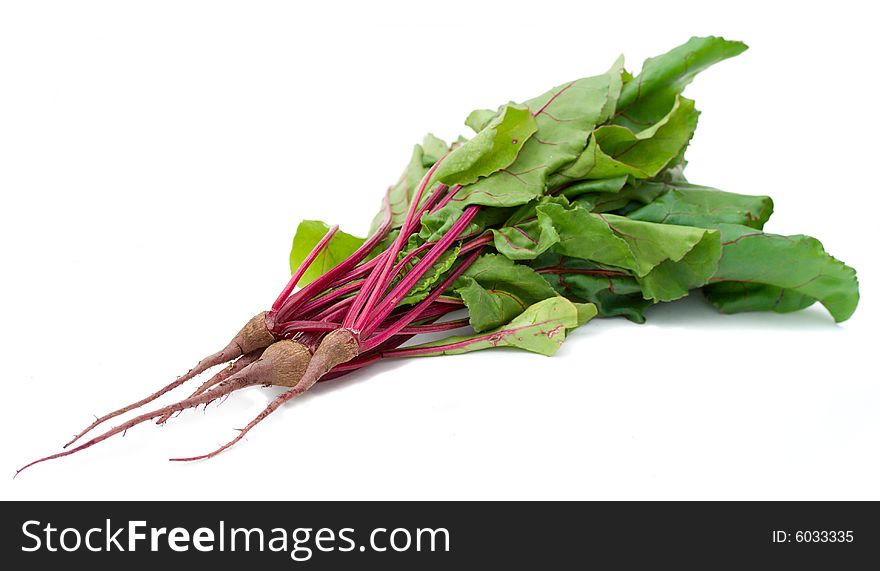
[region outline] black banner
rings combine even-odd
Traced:
[[[706,569],[728,564],[795,564],[838,569],[877,560],[880,550],[880,525],[874,503],[841,503],[601,502],[597,503],[427,502],[277,502],[160,502],[4,503],[3,508],[3,561],[27,566],[86,565],[91,569],[114,569],[127,564],[172,564],[172,569],[191,564],[259,564],[261,569],[336,569],[359,565],[380,566],[384,569],[449,569],[451,564],[549,568],[610,562],[616,568],[663,564]]]

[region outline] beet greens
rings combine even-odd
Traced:
[[[208,459],[236,443],[273,411],[321,381],[340,377],[382,359],[455,354],[497,347],[513,347],[545,355],[555,354],[568,332],[595,317],[623,316],[638,323],[652,304],[679,299],[698,289],[722,312],[799,310],[819,301],[838,322],[851,317],[859,300],[855,271],[826,253],[818,240],[807,236],[781,236],[762,232],[774,208],[770,197],[741,195],[692,184],[684,178],[685,152],[697,126],[699,111],[681,92],[699,71],[746,50],[746,45],[714,37],[697,38],[645,63],[637,77],[624,70],[622,57],[604,74],[564,83],[531,100],[472,112],[465,121],[476,135],[448,144],[430,134],[415,150],[400,179],[389,188],[367,238],[359,238],[314,220],[299,224],[290,255],[292,276],[268,311],[258,314],[223,349],[156,393],[96,420],[58,453],[25,465],[70,455],[151,419],[164,424],[173,414],[215,401],[250,386],[277,386],[286,388],[230,442],[206,454],[174,460]],[[149,403],[216,365],[229,365],[203,383],[186,399],[142,414],[71,448],[99,424]],[[410,343],[418,335],[456,331],[465,327],[472,332],[425,343]]]

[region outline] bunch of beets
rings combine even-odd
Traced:
[[[681,93],[699,71],[746,50],[746,45],[715,37],[697,38],[645,63],[637,77],[625,71],[621,57],[606,73],[562,84],[530,100],[472,112],[465,122],[477,134],[448,144],[430,134],[416,147],[404,173],[388,192],[365,240],[314,220],[300,223],[291,254],[292,277],[268,310],[253,317],[223,350],[202,360],[194,369],[148,397],[97,419],[59,452],[24,466],[70,455],[152,419],[164,424],[173,414],[209,403],[252,385],[278,386],[286,388],[231,441],[210,453],[178,460],[209,459],[242,439],[253,427],[286,402],[309,390],[316,382],[337,378],[382,359],[455,354],[496,347],[514,347],[550,356],[557,351],[569,331],[597,316],[622,316],[639,323],[651,304],[679,299],[697,289],[723,313],[764,310],[788,313],[821,302],[837,322],[849,318],[859,302],[855,271],[826,253],[818,240],[804,235],[784,236],[762,232],[774,206],[769,197],[741,195],[689,183],[683,175],[686,149],[696,129],[699,112]],[[216,365],[229,364],[179,402],[146,412],[78,445],[70,447],[101,423],[143,406]],[[416,336],[458,330],[467,332],[426,343],[411,342]]]

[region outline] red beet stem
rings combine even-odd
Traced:
[[[466,209],[455,223],[444,235],[419,261],[411,271],[407,273],[375,309],[371,314],[363,313],[355,325],[355,329],[363,335],[369,336],[375,329],[412,289],[420,278],[424,275],[449,248],[452,244],[471,222],[479,210],[478,206],[471,206]]]
[[[420,317],[425,310],[429,308],[440,295],[454,283],[481,254],[481,250],[476,250],[459,263],[455,269],[450,273],[439,286],[435,287],[429,296],[417,304],[394,323],[380,333],[362,342],[362,350],[367,351],[381,344],[392,336],[397,334]],[[368,330],[375,330],[382,322],[368,326]]]
[[[494,238],[490,232],[473,239],[469,240],[463,244],[459,252],[459,257],[477,248],[480,248],[493,242]]]
[[[351,256],[335,267],[288,298],[278,311],[278,321],[284,321],[288,319],[300,304],[310,299],[325,290],[341,277],[351,271],[366,258],[387,235],[391,231],[392,217],[389,195],[387,191],[383,201],[383,211],[384,219],[382,225]]]
[[[391,275],[392,281],[407,265],[411,263],[414,258],[425,251],[431,248],[436,242],[429,242],[424,244],[423,244],[412,251],[402,258],[393,268],[390,275]]]
[[[462,185],[455,185],[449,190],[440,202],[436,205],[435,211],[441,209],[446,206],[449,202],[453,200],[458,191],[462,188]]]
[[[411,202],[407,215],[402,224],[400,233],[389,249],[385,251],[385,261],[375,269],[368,280],[368,286],[362,289],[351,306],[348,313],[343,321],[344,327],[358,329],[363,316],[370,313],[372,308],[389,284],[389,275],[398,254],[403,248],[412,232],[411,228],[413,219],[420,206],[421,200],[431,178],[447,155],[443,156],[425,174]]]
[[[315,315],[321,310],[329,306],[331,302],[337,301],[338,299],[358,290],[364,284],[365,280],[357,280],[332,290],[321,296],[313,299],[301,306],[299,313],[302,318],[315,319]],[[285,323],[279,325],[280,328],[284,328]]]
[[[272,311],[277,311],[288,297],[302,277],[320,253],[325,249],[327,245],[340,228],[337,225],[333,225],[302,262],[275,301],[272,306]]]
[[[468,326],[470,322],[468,318],[461,319],[444,322],[422,325],[411,325],[404,328],[397,333],[400,335],[416,335],[423,334],[444,332]]]
[[[308,320],[304,320],[302,321],[293,321],[285,323],[284,327],[281,331],[281,336],[287,337],[296,332],[314,331],[327,332],[340,328],[342,324],[324,320],[316,321]]]
[[[414,216],[415,221],[420,221],[423,215],[428,212],[434,210],[438,203],[446,199],[449,189],[446,185],[440,185],[431,194],[425,203]]]

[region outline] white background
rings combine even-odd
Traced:
[[[0,9],[0,220],[3,395],[0,401],[0,497],[7,498],[285,498],[880,499],[880,392],[876,367],[877,279],[877,19],[866,2],[732,4],[652,2],[506,2],[381,3],[291,2],[7,2]],[[812,234],[860,273],[863,302],[853,319],[837,327],[820,306],[795,314],[718,315],[699,298],[652,309],[643,327],[621,320],[597,320],[575,334],[555,359],[503,351],[391,363],[321,387],[272,416],[235,448],[211,461],[183,465],[166,458],[209,451],[263,408],[275,391],[255,389],[161,427],[147,424],[70,458],[36,467],[12,481],[14,468],[57,447],[92,418],[162,386],[226,342],[246,319],[271,303],[286,280],[289,242],[300,218],[320,218],[363,234],[387,186],[407,163],[411,147],[429,130],[448,139],[466,131],[462,121],[471,109],[526,99],[566,80],[602,72],[624,51],[630,69],[697,34],[745,40],[752,49],[702,75],[687,91],[704,113],[689,155],[689,179],[739,193],[771,194],[777,203],[769,231]]]

